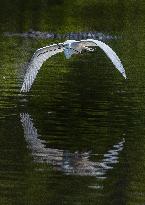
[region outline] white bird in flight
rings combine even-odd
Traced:
[[[116,68],[123,76],[126,80],[126,74],[122,64],[118,56],[117,55],[109,46],[102,42],[97,40],[92,39],[88,39],[86,40],[77,41],[75,40],[68,40],[63,43],[61,43],[55,44],[40,48],[41,49],[36,50],[36,51],[32,57],[28,65],[28,68],[25,75],[23,84],[22,85],[21,92],[28,92],[30,89],[35,79],[37,74],[43,63],[45,61],[52,56],[58,53],[64,52],[66,59],[68,59],[74,54],[78,54],[82,52],[83,51],[94,51],[93,47],[100,47],[106,54],[112,62]]]

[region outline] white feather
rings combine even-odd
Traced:
[[[126,76],[125,69],[124,69],[122,64],[119,58],[115,52],[110,47],[104,43],[100,41],[92,39],[86,39],[88,40],[83,40],[82,39],[81,44],[85,46],[85,45],[90,46],[95,46],[95,45],[101,48],[106,54],[112,62],[114,65],[119,71],[123,76],[126,80]]]
[[[21,92],[28,92],[30,89],[35,79],[37,74],[43,63],[45,61],[52,56],[58,53],[63,52],[64,49],[63,44],[55,44],[41,48],[36,51],[32,57],[32,58],[29,63],[28,66],[24,79],[23,86],[22,84]]]
[[[30,89],[35,79],[37,74],[43,63],[45,61],[52,56],[56,54],[64,51],[65,56],[68,60],[73,54],[77,54],[82,52],[82,50],[86,50],[91,51],[93,50],[88,47],[100,47],[106,54],[115,66],[123,76],[126,79],[125,69],[124,69],[122,64],[118,56],[117,55],[109,46],[102,42],[97,40],[92,39],[89,39],[85,40],[78,41],[72,40],[68,40],[63,43],[55,44],[38,49],[34,54],[29,64],[28,63],[28,68],[26,74],[24,78],[24,81],[22,85],[21,92],[28,92]]]

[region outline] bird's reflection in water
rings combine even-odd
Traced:
[[[53,165],[55,169],[56,169],[63,172],[68,175],[90,176],[93,176],[99,179],[101,178],[103,179],[107,176],[105,176],[108,169],[112,169],[115,164],[118,163],[119,155],[119,154],[123,149],[125,141],[124,137],[119,143],[118,143],[114,145],[113,146],[106,154],[102,155],[103,159],[99,162],[94,162],[90,160],[91,155],[94,155],[89,152],[79,153],[80,152],[71,153],[68,151],[56,149],[48,148],[45,147],[46,141],[42,140],[39,140],[40,136],[37,131],[33,124],[33,121],[28,113],[22,113],[21,112],[20,117],[24,131],[24,135],[26,140],[28,144],[28,146],[32,153],[34,160],[35,161],[39,163],[48,163]]]

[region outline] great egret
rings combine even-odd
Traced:
[[[102,42],[97,40],[92,39],[89,39],[85,40],[78,41],[74,40],[68,40],[63,43],[61,43],[55,44],[40,48],[41,49],[36,50],[36,51],[32,57],[28,65],[28,70],[27,68],[26,74],[24,78],[24,81],[22,85],[21,92],[28,92],[30,89],[35,79],[37,74],[43,63],[45,61],[52,56],[56,54],[64,51],[64,52],[66,59],[68,59],[74,54],[78,54],[82,52],[83,51],[94,51],[93,47],[100,47],[106,54],[115,66],[123,76],[126,79],[125,69],[124,69],[122,64],[118,56],[117,55],[109,46]]]

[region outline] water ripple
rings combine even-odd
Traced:
[[[125,141],[124,137],[119,143],[118,143],[114,145],[113,146],[106,154],[102,155],[102,160],[98,162],[91,161],[90,158],[93,155],[97,155],[90,152],[84,152],[80,153],[79,151],[72,153],[70,151],[66,150],[54,149],[50,148],[46,148],[46,143],[48,143],[44,140],[38,139],[41,137],[38,133],[33,123],[33,121],[28,113],[22,113],[20,114],[20,118],[24,131],[24,135],[28,145],[28,147],[31,151],[35,162],[42,163],[47,163],[52,164],[55,168],[55,169],[63,172],[67,175],[91,176],[93,176],[99,179],[102,178],[102,179],[106,178],[106,173],[109,169],[113,169],[114,165],[119,162],[119,153],[123,150]]]
[[[99,40],[107,40],[118,39],[117,36],[113,36],[108,34],[104,34],[101,32],[94,31],[82,32],[73,32],[62,34],[57,33],[43,32],[31,30],[27,31],[29,32],[20,33],[6,32],[4,32],[5,37],[6,36],[11,37],[15,36],[27,38],[32,38],[49,39],[73,39],[78,40],[91,38]]]

